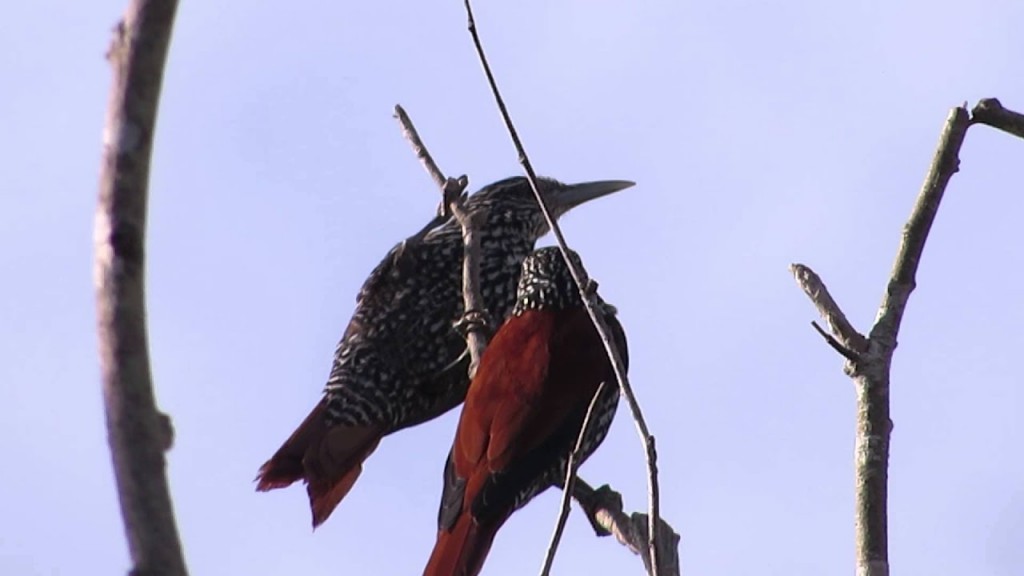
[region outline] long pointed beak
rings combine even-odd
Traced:
[[[588,201],[608,195],[635,185],[635,182],[622,180],[607,180],[581,183],[563,186],[553,190],[550,194],[549,200],[555,212],[562,214],[575,207]]]

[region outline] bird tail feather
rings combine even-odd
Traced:
[[[351,489],[361,473],[363,463],[376,448],[384,434],[384,429],[379,426],[351,427],[347,426],[328,426],[326,418],[327,402],[325,397],[320,402],[271,458],[261,466],[256,478],[256,490],[262,492],[286,487],[302,479],[307,485],[314,529],[324,522]]]
[[[440,530],[432,553],[424,572],[424,576],[476,576],[480,572],[498,530],[503,522],[486,522],[480,525],[467,513],[462,513],[451,530]]]

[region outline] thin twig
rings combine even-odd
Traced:
[[[959,170],[959,152],[972,121],[966,107],[957,107],[950,112],[928,173],[903,232],[895,261],[876,319],[863,348],[856,346],[862,336],[852,328],[815,273],[805,266],[793,265],[790,269],[843,346],[858,353],[855,359],[847,365],[847,373],[853,378],[857,392],[857,416],[855,450],[856,509],[855,514],[856,572],[858,576],[889,576],[887,530],[887,473],[892,422],[890,418],[890,369],[901,323],[909,297],[916,285],[916,274],[926,241],[949,180]],[[1003,117],[1012,118],[1011,113],[1004,111]],[[975,110],[986,107],[984,100]]]
[[[645,450],[648,474],[649,524],[650,541],[649,546],[651,576],[658,576],[659,570],[657,537],[659,521],[659,490],[657,484],[656,450],[641,410],[629,383],[619,352],[611,340],[608,328],[595,305],[593,292],[584,270],[577,267],[568,253],[569,249],[561,230],[551,213],[537,185],[537,177],[515,128],[499,90],[481,44],[472,11],[470,0],[465,0],[469,31],[488,82],[495,100],[542,213],[556,240],[581,295],[586,309],[597,330],[616,375],[619,387],[629,406],[639,435]]]
[[[443,189],[446,181],[446,179],[443,173],[436,164],[426,147],[422,142],[409,117],[401,105],[396,104],[394,108],[394,116],[399,122],[402,129],[403,137],[409,141],[417,158],[421,163],[439,188]]]
[[[595,392],[589,404],[574,446],[568,456],[564,483],[559,512],[555,527],[545,558],[540,575],[549,576],[554,559],[570,510],[570,504],[576,479],[576,473],[579,467],[582,447],[590,427],[591,420],[606,383],[602,381]]]
[[[450,208],[452,203],[464,198],[463,194],[468,184],[468,179],[465,174],[457,178],[446,178],[435,162],[420,138],[410,118],[401,105],[396,104],[394,108],[394,116],[399,122],[403,135],[410,143],[417,157],[434,182],[442,190],[442,196],[437,209],[438,225],[453,214]]]
[[[480,209],[468,214],[463,204],[466,197],[464,191],[468,184],[468,179],[464,174],[458,178],[446,177],[434,161],[407,113],[400,105],[396,105],[394,117],[398,120],[404,137],[409,141],[415,154],[436,184],[441,188],[442,198],[434,220],[406,242],[421,240],[428,232],[451,217],[455,217],[461,226],[464,244],[463,275],[463,286],[464,314],[454,325],[465,335],[471,360],[468,372],[470,380],[474,376],[489,337],[491,326],[481,295],[479,273],[481,259],[479,233],[487,218],[486,210]]]
[[[463,273],[463,284],[464,314],[455,325],[465,333],[471,360],[468,372],[470,380],[474,378],[481,358],[488,341],[488,336],[491,326],[481,294],[480,277],[479,273],[481,256],[479,235],[482,227],[486,222],[486,210],[482,208],[470,213],[466,211],[461,202],[451,202],[451,210],[461,226],[464,244]]]
[[[441,191],[442,195],[434,220],[425,227],[416,237],[420,237],[430,230],[443,223],[453,215],[451,211],[451,204],[465,199],[464,191],[468,185],[468,179],[465,174],[457,178],[446,177],[437,165],[423,142],[409,116],[401,105],[395,104],[393,117],[398,121],[403,136],[411,145],[414,153],[421,164]]]
[[[851,362],[855,362],[859,360],[859,355],[842,345],[834,336],[823,329],[816,321],[812,321],[811,324],[814,329],[824,338],[829,345],[841,355]]]
[[[170,419],[157,409],[149,363],[144,292],[144,246],[149,172],[162,78],[177,5],[176,0],[134,0],[115,30],[108,56],[114,75],[105,124],[103,162],[94,232],[94,270],[98,317],[99,351],[107,429],[124,525],[133,564],[132,574],[181,576],[187,573],[166,476],[165,450],[169,449],[173,435]]]

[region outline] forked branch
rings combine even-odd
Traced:
[[[985,99],[974,108],[973,117],[965,106],[954,108],[949,114],[931,165],[903,232],[895,260],[875,322],[866,338],[854,329],[828,292],[820,278],[808,266],[793,264],[790,269],[803,291],[809,296],[832,333],[823,333],[830,344],[847,358],[846,371],[854,381],[857,393],[857,415],[855,449],[855,520],[856,572],[858,576],[889,576],[887,530],[887,473],[892,423],[890,417],[890,368],[907,302],[916,285],[916,274],[927,239],[948,183],[959,168],[959,154],[969,126],[979,123],[987,124],[1018,136],[1024,136],[1024,115],[1003,108],[996,99]]]

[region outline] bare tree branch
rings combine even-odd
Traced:
[[[1004,108],[997,98],[987,98],[979,101],[972,111],[972,123],[984,124],[1001,130],[1024,139],[1024,114]]]
[[[889,354],[884,368],[888,369],[888,359],[894,349],[903,314],[910,294],[916,286],[916,274],[926,241],[949,180],[959,169],[959,152],[970,124],[969,112],[964,107],[956,107],[950,112],[930,168],[909,219],[904,228],[902,238],[884,297],[869,336],[872,345],[877,342],[883,345],[883,351]]]
[[[475,375],[480,359],[487,344],[492,326],[481,296],[479,273],[481,259],[479,233],[487,218],[485,209],[471,213],[466,212],[463,205],[466,196],[464,192],[469,180],[464,174],[458,178],[447,178],[433,160],[408,115],[400,105],[395,105],[395,117],[399,122],[403,135],[412,145],[414,152],[434,181],[441,188],[442,198],[436,216],[432,222],[412,238],[417,241],[433,228],[454,216],[461,225],[465,250],[463,262],[463,285],[464,313],[455,326],[465,335],[471,360],[468,373],[471,380]]]
[[[616,540],[641,557],[646,571],[651,572],[648,545],[649,516],[641,513],[625,514],[621,495],[609,486],[604,485],[595,490],[581,478],[577,477],[573,489],[573,496],[584,510],[598,537],[614,535]],[[679,576],[679,566],[678,551],[679,536],[664,519],[659,519],[658,530],[659,560],[663,573]]]
[[[975,123],[989,124],[1020,137],[1024,116],[1003,108],[996,99],[985,99],[974,108],[975,118],[971,117],[965,106],[953,108],[948,117],[929,171],[904,229],[893,268],[874,324],[866,340],[852,328],[817,276],[807,266],[793,265],[791,269],[799,284],[812,300],[843,348],[855,352],[847,364],[846,371],[853,378],[857,394],[857,414],[855,456],[856,509],[855,513],[856,569],[857,576],[889,576],[887,532],[887,472],[892,424],[890,417],[890,368],[907,302],[916,285],[916,274],[927,239],[949,180],[959,170],[959,153],[969,127]]]
[[[811,299],[842,349],[841,354],[848,358],[855,357],[867,350],[867,339],[852,326],[829,292],[827,288],[818,275],[808,267],[801,264],[792,264],[789,269],[796,279],[798,284],[805,293]]]
[[[854,362],[859,359],[859,355],[841,344],[834,336],[823,329],[816,321],[812,321],[811,325],[825,340],[830,346],[849,361]]]
[[[437,186],[443,190],[447,179],[434,161],[428,150],[422,142],[409,117],[405,111],[400,105],[396,104],[394,108],[394,116],[399,122],[402,129],[403,137],[409,141],[413,148],[415,154],[434,181]]]
[[[437,212],[438,220],[438,225],[452,215],[450,205],[461,198],[468,184],[468,179],[465,174],[457,178],[446,178],[435,162],[420,138],[409,116],[401,106],[396,104],[394,110],[394,116],[399,122],[403,135],[410,143],[415,154],[428,173],[442,192],[442,198],[439,203]]]
[[[183,575],[187,572],[169,493],[164,452],[170,447],[173,433],[169,418],[157,410],[149,365],[144,292],[144,246],[149,169],[163,73],[177,5],[176,0],[134,0],[117,27],[107,56],[115,71],[104,133],[104,155],[94,233],[95,269],[99,346],[107,427],[125,530],[136,576]]]
[[[590,402],[573,448],[568,457],[560,507],[555,529],[552,536],[541,571],[541,576],[549,576],[554,559],[570,510],[570,504],[580,460],[582,447],[589,429],[593,414],[606,384],[601,381]]]
[[[465,333],[471,360],[468,372],[470,380],[474,378],[489,337],[491,325],[481,294],[480,279],[480,240],[479,235],[482,227],[486,222],[487,214],[484,208],[471,213],[466,211],[461,201],[451,202],[450,209],[461,226],[465,250],[463,261],[463,283],[464,315],[455,325]]]
[[[517,152],[520,163],[523,167],[540,208],[553,234],[580,292],[587,311],[597,330],[615,372],[620,390],[629,405],[637,430],[645,449],[648,473],[649,531],[650,539],[648,549],[650,559],[650,576],[666,575],[672,571],[672,567],[661,570],[663,566],[658,559],[658,533],[660,500],[657,473],[657,453],[654,440],[649,431],[639,405],[629,383],[620,354],[610,338],[608,328],[594,301],[595,283],[587,279],[585,270],[579,269],[568,255],[569,248],[557,222],[552,216],[544,198],[537,185],[537,177],[515,128],[487,60],[477,31],[470,0],[465,0],[469,31],[491,90]]]

